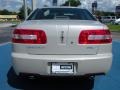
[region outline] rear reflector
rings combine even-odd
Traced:
[[[113,42],[112,41],[112,39],[111,34],[109,30],[85,30],[81,32],[79,36],[79,41],[78,39],[79,44],[105,44]]]
[[[16,29],[15,31],[14,29],[12,40],[13,43],[17,43],[28,44],[46,44],[47,42],[47,38],[45,32],[42,30],[32,30],[26,29],[28,30],[24,29]]]

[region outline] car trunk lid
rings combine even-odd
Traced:
[[[79,36],[81,31],[85,30],[98,29],[103,29],[103,25],[100,23],[96,21],[82,20],[64,20],[40,20],[42,21],[36,20],[38,21],[32,20],[34,21],[26,21],[17,28],[22,29],[22,28],[27,29],[42,30],[46,33],[47,39],[47,43],[45,44],[29,44],[25,45],[26,49],[26,52],[30,54],[66,54],[71,55],[76,54],[80,55],[78,54],[97,54],[98,49],[98,45],[90,44],[79,44],[78,41]]]

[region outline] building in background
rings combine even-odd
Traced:
[[[32,0],[32,10],[35,10],[36,9],[37,1],[38,0]]]
[[[120,16],[120,5],[118,5],[117,7],[116,5],[116,10],[115,11],[117,16]]]
[[[97,1],[94,1],[92,4],[92,12],[94,15],[97,10],[97,6],[98,7]]]
[[[57,6],[57,0],[53,0],[53,6]]]
[[[17,21],[18,19],[18,15],[0,15],[0,21]]]

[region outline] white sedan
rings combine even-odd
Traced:
[[[120,18],[115,20],[115,24],[120,24]]]
[[[30,16],[14,30],[12,39],[13,49],[12,53],[13,63],[13,67],[17,75],[21,75],[26,74],[29,76],[31,75],[33,76],[37,75],[58,76],[90,76],[102,74],[106,74],[110,69],[112,62],[112,41],[111,34],[107,26],[101,23],[94,18],[92,14],[85,9],[83,9],[72,7],[55,7],[57,8],[51,7],[52,8],[45,7],[47,8],[39,8],[32,12]]]

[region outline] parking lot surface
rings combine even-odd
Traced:
[[[53,78],[45,77],[34,80],[30,80],[24,79],[18,80],[14,74],[14,73],[11,67],[12,64],[11,59],[11,50],[12,48],[10,43],[9,43],[4,45],[4,44],[0,46],[0,79],[0,90],[22,90],[45,90],[43,89],[51,90],[49,89],[58,90],[90,90],[91,85],[93,84],[92,81],[83,79],[75,78]],[[120,66],[120,41],[113,41],[113,62],[112,67],[110,71],[107,75],[103,76],[99,76],[95,77],[95,82],[93,90],[119,90],[120,88],[120,70],[119,72]]]
[[[12,33],[13,28],[11,27],[5,27],[7,28],[3,27],[4,28],[0,27],[0,44],[3,43],[10,42],[11,41]]]
[[[120,32],[112,32],[112,38],[115,40],[120,40]]]

